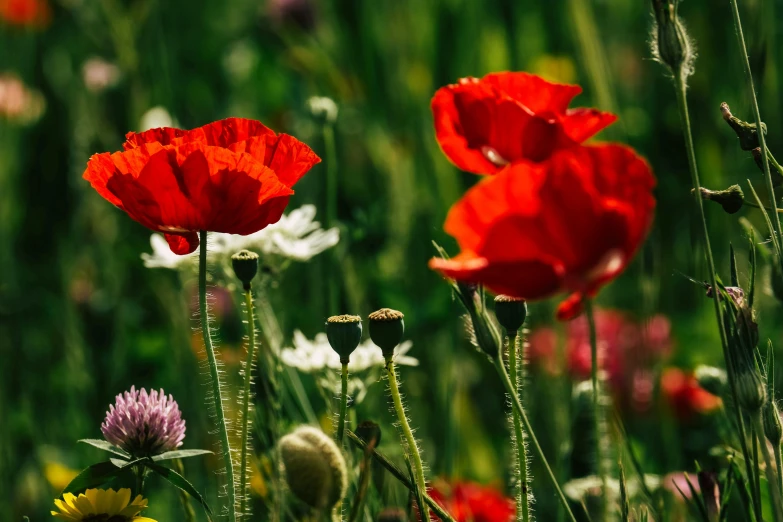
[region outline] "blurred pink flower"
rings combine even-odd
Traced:
[[[38,119],[44,111],[44,100],[39,92],[29,89],[16,75],[9,73],[0,73],[0,118],[22,123],[29,123]]]
[[[120,76],[120,69],[116,65],[101,58],[93,57],[84,62],[82,69],[82,74],[84,83],[87,89],[92,92],[98,93],[115,86],[119,82]]]

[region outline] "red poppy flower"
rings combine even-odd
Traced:
[[[287,205],[293,186],[320,158],[305,144],[286,134],[277,134],[257,121],[230,117],[189,131],[172,128],[161,128],[127,135],[123,152],[95,154],[91,157],[84,175],[99,194],[125,212],[134,220],[155,231],[163,232],[173,252],[183,255],[194,251],[199,245],[198,232],[202,230],[248,235],[278,221]]]
[[[616,116],[588,108],[568,109],[569,102],[582,91],[579,86],[552,83],[532,74],[520,72],[492,73],[481,79],[463,78],[458,83],[438,89],[432,101],[436,137],[444,153],[460,169],[479,174],[495,174],[508,164],[523,160],[538,162],[548,158],[557,150],[580,144],[616,120]]]
[[[549,161],[541,163],[522,162],[511,165],[495,176],[479,183],[451,208],[444,229],[457,239],[462,252],[453,259],[434,258],[429,266],[452,279],[483,284],[495,292],[531,300],[542,299],[565,291],[572,292],[558,309],[558,319],[568,319],[580,314],[583,297],[595,295],[600,288],[622,272],[642,243],[651,224],[655,202],[651,192],[656,182],[648,164],[631,149],[620,145],[601,145],[576,147],[556,152]]]
[[[722,405],[721,399],[700,387],[694,375],[677,368],[666,368],[661,375],[661,390],[677,418],[686,420],[697,414],[705,414],[713,411]]]
[[[466,481],[449,484],[444,481],[439,481],[428,491],[433,500],[443,507],[457,522],[509,522],[513,520],[516,511],[513,499],[507,498],[499,491],[492,487]],[[441,520],[437,517],[433,516],[434,520]]]
[[[26,25],[42,25],[48,23],[50,16],[50,12],[48,4],[43,0],[0,0],[0,18],[10,24],[23,26]]]

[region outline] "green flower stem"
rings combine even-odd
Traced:
[[[519,491],[517,497],[517,511],[519,515],[518,520],[525,522],[530,521],[530,496],[528,476],[526,448],[523,430],[519,414],[516,410],[512,408],[512,413],[516,442],[518,483]],[[521,382],[524,378],[522,368],[518,368],[518,364],[524,360],[520,355],[518,345],[519,337],[516,332],[509,332],[508,341],[508,357],[509,377],[513,388],[522,401]]]
[[[704,211],[703,201],[700,196],[701,188],[692,135],[689,113],[687,103],[685,77],[681,71],[675,73],[674,79],[678,108],[682,122],[690,172],[694,195],[702,224],[702,230],[711,288],[717,289],[717,282],[715,264],[711,248],[706,218]],[[731,389],[736,423],[739,431],[739,437],[746,468],[747,477],[751,481],[752,473],[750,465],[750,455],[748,449],[744,423],[738,407],[736,385],[733,369],[728,351],[728,341],[718,298],[719,292],[715,291],[713,299],[714,307],[727,374]],[[756,506],[756,522],[761,522],[760,510],[762,506]]]
[[[778,479],[775,470],[772,457],[763,434],[764,433],[762,415],[760,411],[752,417],[764,461],[765,465],[765,472],[767,480],[769,492],[773,502],[774,514],[774,520],[777,522],[783,522],[783,499],[778,486]]]
[[[503,361],[501,357],[495,357],[493,360],[507,393],[511,396],[512,404],[523,424],[525,430],[539,458],[543,464],[562,505],[571,521],[576,522],[576,519],[562,490],[558,483],[557,479],[553,472],[537,439],[519,398],[515,391]]]
[[[140,464],[134,467],[136,480],[136,495],[143,495],[144,491],[145,473],[145,468],[143,464]]]
[[[608,511],[608,498],[609,494],[607,470],[606,471],[601,422],[603,413],[600,403],[600,395],[598,374],[599,372],[598,364],[597,333],[593,305],[591,299],[585,299],[584,303],[585,313],[589,328],[589,333],[591,352],[591,375],[592,393],[593,425],[595,442],[596,460],[596,470],[601,480],[603,494],[601,496],[601,513],[600,520],[604,519]]]
[[[777,486],[779,491],[781,492],[781,496],[783,496],[783,468],[781,467],[783,463],[783,459],[781,455],[781,448],[780,444],[774,444],[774,457],[776,466],[778,482]]]
[[[406,415],[399,389],[395,368],[392,355],[385,358],[388,376],[389,390],[401,430],[404,437],[408,452],[409,457],[412,463],[416,485],[421,495],[426,494],[426,481],[424,473],[423,463],[419,452],[418,447]],[[429,510],[424,508],[424,520],[428,521],[431,520]]]
[[[239,513],[243,515],[246,513],[248,492],[247,488],[248,484],[247,467],[248,469],[248,454],[249,424],[251,396],[252,369],[255,358],[255,349],[256,345],[255,334],[255,325],[252,292],[249,286],[245,291],[245,301],[248,330],[248,342],[247,357],[245,368],[242,409],[241,452],[239,483],[241,489]]]
[[[758,130],[757,134],[761,151],[762,163],[770,199],[770,203],[774,213],[773,225],[778,239],[773,241],[775,244],[779,263],[783,263],[783,257],[781,259],[780,242],[783,237],[780,219],[777,213],[777,205],[773,182],[770,170],[769,157],[767,153],[766,140],[762,127],[762,123],[751,70],[740,17],[737,0],[730,0],[736,33],[743,60],[744,69],[750,93],[752,107],[756,124]]]
[[[184,514],[183,522],[195,522],[196,518],[195,511],[190,502],[189,494],[182,490],[179,490],[179,496]],[[184,465],[181,459],[173,459],[173,466],[175,471],[184,477]]]
[[[346,416],[347,412],[348,382],[348,363],[342,363],[341,374],[341,388],[340,405],[338,421],[337,437],[337,441],[340,446],[342,446],[344,438]]]
[[[199,282],[199,293],[200,317],[203,339],[209,367],[215,412],[218,424],[218,430],[227,478],[228,512],[228,522],[236,522],[236,493],[233,466],[226,419],[222,399],[222,386],[210,331],[206,295],[207,231],[200,231]]]

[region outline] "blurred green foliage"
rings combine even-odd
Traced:
[[[306,141],[323,155],[321,128],[305,110],[309,96],[330,96],[340,105],[336,131],[339,184],[337,218],[343,237],[335,252],[289,268],[269,293],[287,339],[296,327],[313,337],[329,313],[326,280],[337,282],[341,311],[363,315],[383,305],[402,310],[420,367],[401,371],[412,419],[432,473],[505,483],[509,456],[504,397],[490,367],[464,338],[458,305],[438,276],[427,268],[433,239],[454,253],[457,245],[440,229],[449,207],[477,178],[452,167],[440,152],[433,135],[429,101],[436,88],[460,78],[501,70],[526,70],[585,87],[576,104],[617,111],[621,120],[601,137],[628,142],[649,159],[658,177],[658,213],[649,241],[627,273],[599,296],[598,306],[620,308],[642,318],[658,311],[671,317],[676,345],[673,362],[684,367],[722,360],[712,310],[702,291],[674,271],[704,279],[705,270],[673,90],[663,68],[651,61],[647,42],[651,17],[648,2],[625,0],[530,2],[459,0],[289,0],[213,2],[202,0],[60,0],[53,3],[53,20],[44,30],[0,26],[0,73],[13,73],[46,98],[46,110],[38,122],[24,126],[0,119],[0,511],[11,520],[45,518],[57,492],[43,472],[55,463],[79,469],[101,458],[94,449],[75,445],[76,439],[100,436],[99,425],[112,398],[132,385],[163,388],[177,397],[189,426],[185,448],[210,447],[203,381],[191,343],[192,289],[169,271],[144,269],[139,255],[149,250],[149,232],[102,199],[80,177],[91,153],[119,150],[125,132],[138,129],[143,113],[161,105],[186,129],[228,116],[255,118]],[[680,10],[700,51],[689,93],[703,184],[715,189],[750,179],[761,188],[760,172],[719,116],[718,103],[728,101],[737,116],[751,119],[728,3],[690,0]],[[760,102],[772,150],[782,155],[780,136],[781,2],[749,0],[742,3],[751,59],[760,87]],[[627,421],[646,471],[656,473],[693,468],[693,459],[704,455],[709,428],[698,424],[679,425],[663,413]],[[569,386],[563,379],[532,375],[529,402],[540,437],[563,475],[562,448],[567,447]],[[747,274],[741,228],[716,205],[707,205],[709,224],[723,279],[728,279],[728,243],[739,245],[741,276]],[[92,56],[117,64],[121,75],[117,85],[96,93],[86,88],[81,70]],[[326,167],[322,163],[297,185],[292,207],[311,202],[324,209]],[[387,432],[385,450],[394,454],[392,421],[378,383],[356,416],[380,421]],[[761,335],[779,345],[781,312],[770,296],[760,298]],[[243,330],[236,310],[221,318],[221,349],[238,352]],[[161,486],[148,515],[170,521],[180,515],[175,495]],[[186,462],[199,489],[206,490],[214,461]],[[549,513],[557,503],[545,483],[537,481],[537,513]],[[553,301],[531,307],[532,325],[552,323]],[[403,491],[391,489],[390,502],[405,503]],[[762,229],[759,215],[746,209],[742,213]]]

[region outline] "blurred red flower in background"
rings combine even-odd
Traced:
[[[446,156],[459,168],[479,174],[495,174],[508,164],[522,160],[541,161],[549,158],[554,151],[580,144],[616,120],[616,116],[588,108],[567,109],[571,100],[583,90],[579,86],[552,83],[532,74],[521,72],[502,72],[490,74],[481,79],[463,78],[458,83],[441,88],[434,95],[431,105],[433,113],[437,140]]]
[[[36,26],[45,25],[50,19],[51,14],[48,3],[44,0],[0,0],[0,18],[9,24],[24,26]]]
[[[320,158],[305,144],[286,134],[277,134],[257,121],[230,117],[189,131],[172,128],[159,128],[140,133],[128,133],[123,152],[95,154],[91,157],[84,175],[99,194],[125,212],[134,220],[155,231],[163,232],[173,252],[179,254],[192,253],[199,245],[198,232],[202,230],[248,235],[278,221],[287,205],[293,186]]]
[[[450,514],[458,522],[509,522],[513,520],[516,511],[514,500],[505,496],[495,488],[468,481],[457,481],[450,483],[439,479],[429,490],[430,496]],[[433,520],[441,520],[437,516],[433,516]]]
[[[655,202],[652,193],[655,179],[648,164],[631,149],[620,145],[609,144],[597,146],[582,146],[558,151],[545,163],[518,162],[473,187],[450,211],[443,228],[459,242],[461,253],[452,259],[433,258],[430,267],[455,280],[483,284],[492,291],[529,300],[541,299],[563,292],[572,293],[558,308],[558,319],[571,319],[581,312],[583,298],[594,296],[602,286],[616,277],[625,269],[645,238],[652,221]]]
[[[686,372],[677,368],[666,368],[661,375],[661,391],[675,415],[681,419],[689,419],[695,414],[702,414],[709,413],[720,407],[722,403],[721,399],[700,387],[692,372]]]

